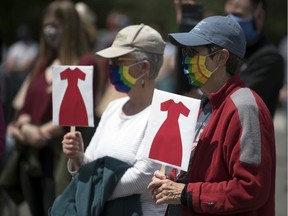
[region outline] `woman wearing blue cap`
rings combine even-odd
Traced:
[[[172,172],[167,175],[163,175],[156,171],[148,188],[152,190],[152,196],[157,204],[169,203],[166,215],[184,215],[203,216],[207,215],[252,216],[271,216],[275,215],[275,145],[274,128],[272,119],[268,109],[260,97],[253,91],[245,86],[237,74],[238,69],[245,52],[246,43],[245,36],[239,24],[228,17],[220,16],[213,16],[205,19],[198,23],[190,32],[169,34],[169,39],[175,45],[182,47],[184,71],[188,78],[191,85],[199,87],[203,93],[202,102],[195,133],[195,140],[197,147],[191,153],[190,164],[187,172]]]

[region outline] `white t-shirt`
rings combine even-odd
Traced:
[[[14,59],[17,63],[17,64],[21,65],[26,62],[34,60],[37,56],[39,52],[39,47],[37,43],[36,42],[32,42],[26,43],[22,41],[18,41],[10,47],[7,52],[7,57],[5,58],[9,59],[11,58]]]
[[[91,161],[106,156],[112,157],[128,163],[132,165],[124,174],[118,183],[110,199],[114,199],[127,196],[134,194],[141,194],[140,197],[143,215],[151,216],[152,215],[163,215],[167,206],[165,205],[155,205],[150,191],[147,187],[151,180],[155,171],[160,169],[161,165],[153,162],[146,158],[142,158],[143,144],[142,142],[147,125],[150,112],[150,106],[135,115],[129,116],[125,115],[122,111],[122,108],[129,98],[128,97],[124,97],[111,102],[103,113],[96,131],[90,143],[85,152],[85,157],[84,161]]]

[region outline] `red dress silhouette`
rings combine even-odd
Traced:
[[[190,111],[182,102],[176,103],[171,99],[162,103],[161,104],[161,111],[168,111],[167,117],[159,129],[154,138],[150,149],[149,158],[155,159],[172,164],[177,166],[181,166],[182,160],[182,143],[180,130],[178,120],[180,113],[187,117]]]
[[[77,68],[76,67],[73,71],[69,68],[67,68],[67,69],[60,73],[60,76],[61,80],[66,79],[68,80],[68,85],[63,98],[62,102],[60,106],[59,117],[59,124],[61,125],[72,126],[88,126],[88,120],[87,111],[80,91],[78,87],[78,79],[85,80],[86,74]]]

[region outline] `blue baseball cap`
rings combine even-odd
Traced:
[[[214,44],[227,49],[227,50],[241,58],[243,58],[245,54],[246,50],[246,41],[244,33],[241,28],[239,24],[227,16],[211,16],[204,19],[197,24],[191,31],[182,33],[172,33],[168,35],[170,42],[175,45],[180,47],[185,46],[199,46],[211,44]]]

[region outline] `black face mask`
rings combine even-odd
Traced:
[[[61,37],[61,33],[60,29],[52,25],[47,25],[43,28],[43,32],[44,38],[48,45],[52,47],[53,48],[57,48],[60,44]]]

